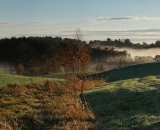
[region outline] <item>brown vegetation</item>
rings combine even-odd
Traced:
[[[94,127],[95,118],[93,113],[88,104],[84,105],[79,97],[78,93],[75,98],[73,86],[73,78],[69,77],[67,81],[64,83],[59,82],[55,82],[47,80],[44,85],[37,83],[31,83],[28,85],[10,84],[6,87],[0,88],[0,129],[17,130],[28,130],[26,129],[35,130],[41,130],[62,129],[85,130]],[[103,80],[89,80],[81,81],[76,78],[76,88],[77,92],[81,90],[80,87],[82,83],[86,89],[87,89],[96,85],[103,82]]]
[[[25,68],[23,64],[21,63],[19,63],[16,68],[16,73],[19,75],[23,75],[25,72]]]

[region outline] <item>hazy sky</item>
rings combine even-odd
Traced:
[[[138,42],[142,43],[143,41],[149,43],[157,41],[155,40],[160,40],[160,0],[0,0],[0,38],[8,37],[9,38],[13,36],[17,37],[22,36],[60,36],[63,38],[65,37],[74,38],[75,30],[76,28],[80,27],[83,35],[83,40],[87,41],[92,40],[105,40],[110,37],[112,40],[119,39],[124,39],[129,38],[133,43]]]

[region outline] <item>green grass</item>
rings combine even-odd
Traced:
[[[108,77],[109,82],[95,87],[86,92],[86,100],[90,105],[92,109],[95,116],[96,122],[96,129],[101,130],[160,130],[160,63],[151,63],[147,64],[143,64],[130,66],[101,73],[97,74],[105,76],[103,77]],[[1,86],[5,86],[6,84],[11,83],[27,84],[31,82],[31,77],[12,75],[0,73],[0,82]],[[10,95],[6,95],[4,94],[1,99],[1,104],[14,108],[14,104],[19,104],[20,109],[16,108],[14,109],[22,110],[21,102],[19,102],[20,98],[13,99]],[[39,94],[37,98],[37,94],[33,96],[35,100],[32,99],[33,102],[29,101],[30,97],[25,98],[22,103],[27,105],[23,105],[23,109],[28,110],[28,106],[26,103],[30,104],[30,108],[34,108],[39,110],[39,104],[37,104],[37,99],[42,101],[44,94]],[[38,77],[33,77],[33,82],[43,83],[46,78]],[[56,80],[57,75],[55,75],[50,79]],[[58,75],[58,81],[60,77],[64,77],[63,73],[62,75]],[[34,88],[32,91],[35,92]],[[26,95],[21,94],[25,97]]]
[[[5,86],[8,84],[13,83],[24,84],[28,84],[32,81],[33,82],[37,82],[43,84],[45,80],[49,79],[49,80],[64,81],[63,79],[55,78],[51,78],[37,77],[33,77],[25,76],[15,75],[3,73],[0,73],[0,87]]]
[[[47,80],[43,85],[38,83],[31,83],[26,85],[12,84],[0,88],[0,130],[12,130],[10,129],[19,130],[70,130],[68,129],[77,130],[85,130],[94,126],[94,122],[95,120],[93,115],[88,108],[85,112],[78,95],[75,97],[73,86],[72,87],[73,82],[69,80],[66,82],[59,82],[51,81]]]
[[[159,130],[160,128],[160,75],[155,75],[157,76],[148,76],[141,78],[137,78],[113,82],[100,85],[91,90],[86,92],[86,99],[87,101],[90,105],[94,113],[97,120],[97,129],[106,130],[131,130],[129,129],[138,130]],[[119,71],[121,70],[116,70]]]
[[[152,63],[142,64],[134,65],[126,67],[120,69],[116,69],[97,74],[98,76],[102,76],[102,74],[104,78],[108,77],[108,81],[111,82],[121,80],[123,80],[137,78],[142,78],[148,76],[153,76],[160,75],[160,62],[155,62],[157,63]],[[96,76],[94,75],[89,75],[92,76]]]

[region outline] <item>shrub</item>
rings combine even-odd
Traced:
[[[21,63],[19,63],[16,68],[16,73],[19,75],[23,75],[25,72],[25,68],[23,64]]]

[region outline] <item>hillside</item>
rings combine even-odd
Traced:
[[[106,130],[114,130],[112,129],[121,130],[137,129],[144,130],[142,129],[149,130],[159,130],[160,126],[160,69],[160,63],[154,63],[150,64],[144,64],[132,66],[120,69],[104,72],[103,74],[109,77],[109,80],[113,82],[106,83],[96,87],[91,90],[86,92],[86,100],[90,105],[95,115],[97,122],[97,129]]]
[[[63,84],[48,82],[43,86],[37,83],[24,86],[25,85],[10,85],[6,87],[1,88],[1,98],[0,102],[1,106],[0,112],[6,113],[6,116],[0,115],[6,120],[7,116],[11,116],[12,118],[8,119],[8,122],[13,118],[16,122],[14,124],[18,123],[20,128],[30,127],[29,123],[32,123],[34,128],[46,128],[47,125],[54,128],[59,126],[54,126],[53,122],[60,121],[71,119],[70,117],[64,117],[69,109],[72,119],[74,114],[77,119],[77,115],[75,113],[84,115],[80,119],[82,122],[79,124],[81,128],[89,125],[89,127],[99,130],[131,130],[129,129],[138,130],[159,130],[160,126],[160,71],[159,67],[160,63],[152,63],[148,64],[144,64],[131,66],[120,69],[117,69],[106,72],[100,73],[98,75],[102,75],[108,76],[108,78],[111,82],[104,83],[89,90],[85,92],[86,98],[87,103],[90,105],[94,115],[85,114],[86,111],[78,112],[76,111],[82,109],[78,107],[75,111],[68,108],[68,104],[72,104],[75,100],[71,100],[70,97],[64,97],[71,94],[69,93],[65,95],[63,92],[71,92],[69,91],[65,91]],[[43,83],[46,78],[40,77],[32,77],[13,75],[2,73],[0,73],[0,84],[4,86],[9,83],[27,84],[31,82],[31,77],[33,82]],[[64,79],[48,78],[49,79],[62,81]],[[58,74],[53,76],[47,76],[50,77],[59,76]],[[59,77],[64,77],[61,73]],[[8,123],[8,126],[12,126],[12,124]],[[94,126],[89,123],[93,123],[95,122]],[[54,92],[53,93],[52,97],[50,92]],[[0,123],[5,124],[5,122],[0,122]],[[69,85],[73,85],[69,83]]]
[[[120,69],[116,69],[100,73],[99,73],[96,75],[101,77],[103,74],[103,76],[105,79],[108,78],[108,81],[111,82],[121,80],[123,80],[137,78],[142,78],[148,76],[155,76],[160,75],[160,62],[155,62],[157,63],[152,63],[142,64],[134,65],[126,67]],[[94,75],[89,75],[92,76],[96,76]]]

